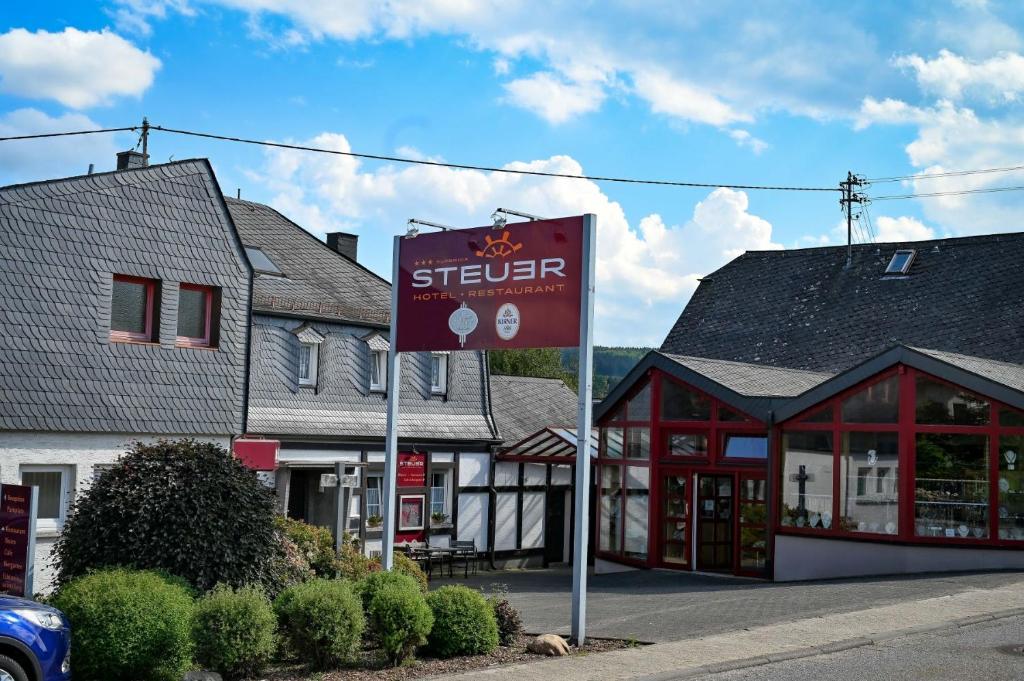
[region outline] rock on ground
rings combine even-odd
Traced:
[[[554,634],[544,634],[536,637],[527,645],[527,649],[532,653],[550,656],[567,656],[569,653],[569,648],[567,643],[561,636]]]

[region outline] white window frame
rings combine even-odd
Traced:
[[[419,531],[424,529],[426,520],[427,502],[423,494],[410,494],[406,495],[399,495],[397,509],[398,518],[397,519],[398,531],[407,532]],[[403,503],[406,499],[413,499],[419,502],[421,509],[421,523],[418,525],[404,525],[402,521],[401,514]]]
[[[373,350],[371,353],[371,361],[372,363],[370,377],[370,390],[376,392],[385,392],[387,383],[387,352],[382,350]],[[373,379],[373,367],[375,366],[378,374],[376,383]]]
[[[441,512],[447,516],[450,523],[451,515],[451,485],[453,477],[453,471],[449,468],[436,468],[431,471],[429,506],[429,510],[431,517],[436,511],[435,506],[435,492],[439,489],[442,498],[441,505],[442,503]],[[434,486],[433,476],[438,475],[443,476],[443,483],[441,487]]]
[[[448,366],[448,357],[447,353],[431,353],[431,391],[433,394],[442,395],[446,394],[447,388]],[[437,366],[436,376],[434,370],[435,362]]]
[[[367,482],[367,497],[366,504],[367,512],[366,521],[373,515],[377,515],[382,517],[383,497],[383,474],[367,474],[366,478]],[[376,490],[378,493],[378,499],[376,503],[377,513],[371,512],[371,501],[370,503],[371,490]],[[379,485],[375,487],[370,483],[375,479],[380,481]]]
[[[906,274],[910,269],[916,257],[916,249],[899,249],[894,252],[886,269],[885,274],[889,275],[896,274]],[[897,266],[897,262],[903,256],[907,256],[906,260],[901,266]]]
[[[318,365],[319,343],[305,342],[300,342],[300,358],[298,366],[299,376],[299,384],[302,386],[314,386],[317,384],[318,372]],[[305,348],[309,348],[310,353],[309,357],[308,374],[304,377],[301,372],[301,353]]]
[[[23,481],[24,473],[59,473],[61,477],[60,493],[61,499],[58,518],[41,518],[37,519],[36,529],[37,533],[55,533],[60,532],[67,518],[67,513],[70,503],[70,498],[72,471],[72,467],[64,465],[45,465],[25,464],[20,466],[19,479]]]

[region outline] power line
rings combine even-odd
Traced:
[[[909,180],[928,179],[966,176],[980,174],[987,174],[1019,171],[1024,170],[1024,165],[1005,167],[969,170],[951,171],[911,175],[876,178],[870,178],[866,180],[869,183],[883,183]]]
[[[968,190],[954,190],[938,192],[880,196],[871,197],[871,201],[898,200],[920,198],[925,198],[964,195],[995,193],[1024,190],[1024,185],[1011,186]]]
[[[0,142],[49,138],[105,133],[135,131],[139,129],[139,126],[128,127],[84,130],[76,131],[47,133],[43,133],[15,136],[0,137]]]

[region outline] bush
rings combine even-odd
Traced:
[[[178,681],[190,666],[192,657],[191,625],[193,601],[186,589],[153,572],[112,569],[93,573],[68,583],[53,597],[53,604],[66,614],[73,630],[72,647],[76,679],[104,681]]]
[[[275,520],[277,527],[297,548],[317,577],[334,578],[338,576],[339,568],[339,561],[334,549],[334,540],[330,530],[326,528],[309,524],[299,520],[287,518],[279,515]]]
[[[289,538],[279,531],[278,533],[279,551],[270,564],[264,586],[272,598],[288,587],[312,579],[316,576],[300,549]]]
[[[214,670],[226,678],[236,678],[258,675],[276,650],[274,636],[276,621],[270,602],[259,588],[245,587],[236,591],[226,586],[219,586],[196,603],[193,625],[193,638],[195,646],[196,659],[204,668]]]
[[[144,569],[161,569],[180,576],[203,592],[222,582],[235,587],[256,583],[272,588],[272,563],[283,552],[274,527],[274,501],[271,492],[259,482],[255,474],[219,445],[192,440],[170,441],[163,440],[150,444],[135,443],[121,461],[92,484],[75,505],[54,550],[59,562],[58,583],[64,584],[90,570],[110,566],[123,566]]]
[[[504,597],[490,597],[488,601],[494,613],[497,623],[500,645],[507,646],[513,644],[523,629],[519,611]]]
[[[342,545],[338,560],[338,568],[340,576],[355,583],[361,580],[371,573],[382,569],[379,560],[372,559],[364,555],[357,543],[347,542]]]
[[[394,571],[378,571],[370,574],[356,584],[355,590],[361,598],[364,609],[368,611],[373,598],[385,588],[393,586],[401,588],[407,588],[422,593],[416,580],[409,576],[393,570]]]
[[[332,668],[353,660],[358,649],[365,626],[364,616],[360,601],[353,592],[348,582],[343,580],[314,579],[288,588],[279,595],[274,605],[281,631],[293,651],[302,659],[319,669]]]
[[[425,643],[434,621],[432,612],[414,580],[406,576],[392,573],[378,573],[382,575],[390,574],[397,579],[381,582],[371,600],[367,613],[371,628],[380,646],[387,658],[396,667],[412,655],[417,647]]]
[[[459,655],[485,654],[494,650],[499,644],[498,626],[492,608],[481,594],[464,586],[445,586],[427,595],[427,602],[434,615],[434,625],[428,638],[428,644],[431,651],[439,657],[448,657]]]

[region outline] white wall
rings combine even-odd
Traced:
[[[525,549],[536,548],[542,548],[544,544],[545,518],[545,492],[524,492],[523,497],[523,517],[522,544],[521,548]]]
[[[115,463],[134,441],[153,442],[157,436],[118,434],[19,432],[0,431],[0,483],[19,484],[21,465],[52,465],[69,466],[71,477],[69,488],[69,503],[89,486],[93,478],[93,465]],[[51,590],[56,571],[50,555],[57,536],[55,532],[39,532],[37,536],[34,588],[35,592],[47,592]],[[200,438],[230,449],[230,436]],[[168,439],[189,437],[184,435],[161,436]]]
[[[488,534],[487,517],[488,493],[460,493],[458,497],[457,540],[462,541],[474,540],[478,551],[486,550]]]
[[[517,506],[517,500],[518,494],[514,492],[506,493],[498,492],[496,496],[495,535],[495,551],[517,550],[517,531],[518,527]]]
[[[489,483],[489,475],[490,455],[486,453],[461,453],[459,456],[459,478],[458,483],[460,487],[475,486],[487,486]]]

